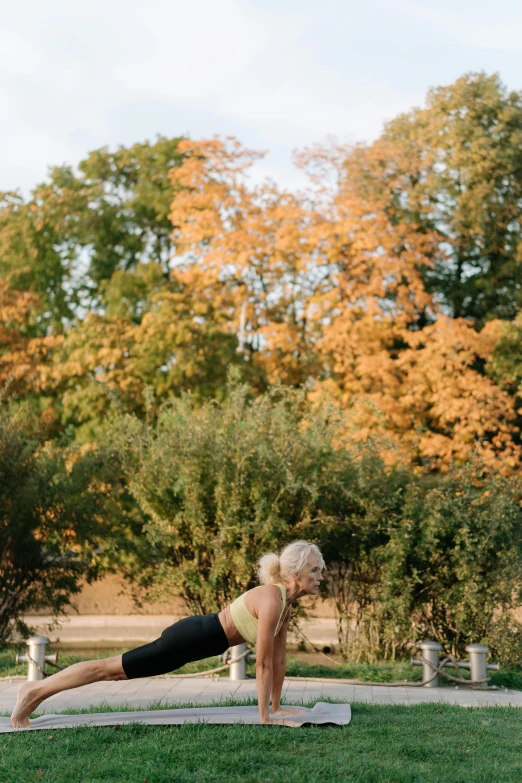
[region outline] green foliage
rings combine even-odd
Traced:
[[[110,491],[114,476],[114,463],[99,451],[91,450],[81,453],[49,444],[42,444],[30,436],[21,422],[6,409],[0,412],[0,644],[6,641],[14,628],[24,634],[29,632],[22,618],[25,612],[42,609],[58,616],[67,606],[71,595],[78,592],[82,581],[95,579],[108,564],[110,527],[117,522],[117,506]]]
[[[64,426],[73,429],[79,442],[96,440],[100,436],[108,410],[113,405],[124,411],[144,416],[147,387],[156,405],[171,395],[190,391],[196,401],[212,398],[223,399],[226,387],[227,367],[237,365],[243,368],[247,377],[256,375],[255,370],[237,350],[237,337],[222,324],[222,316],[211,303],[200,302],[172,280],[159,287],[159,264],[139,265],[134,272],[115,272],[109,287],[111,295],[105,315],[89,314],[85,320],[69,328],[62,346],[55,353],[53,365],[53,379],[59,398],[57,405]],[[139,307],[135,307],[134,292],[142,298]]]
[[[82,309],[101,306],[106,284],[115,272],[132,270],[140,263],[151,261],[159,265],[167,278],[172,248],[170,238],[172,227],[168,215],[174,191],[168,176],[169,169],[180,164],[181,156],[177,150],[180,139],[159,137],[156,142],[137,143],[128,148],[121,147],[114,152],[104,148],[95,151],[79,163],[77,172],[67,165],[50,169],[48,181],[36,187],[27,201],[17,194],[0,193],[0,275],[8,280],[13,288],[36,292],[42,301],[41,328],[59,330]]]
[[[522,303],[521,229],[522,213],[522,93],[506,90],[497,75],[489,76],[483,73],[468,73],[449,86],[434,88],[428,92],[426,108],[415,109],[390,121],[373,149],[374,165],[351,169],[363,192],[375,194],[386,203],[389,216],[393,221],[410,223],[420,231],[437,230],[440,240],[433,261],[434,267],[426,273],[427,286],[448,308],[453,317],[468,317],[481,324],[492,318],[512,318]]]
[[[493,354],[486,366],[486,372],[498,385],[505,389],[511,394],[517,397],[520,402],[522,398],[522,313],[518,313],[516,318],[511,322],[500,323],[500,335],[494,349]]]
[[[402,656],[413,650],[418,641],[429,638],[439,641],[446,651],[465,656],[465,646],[472,642],[486,642],[497,659],[512,666],[519,660],[522,647],[522,627],[514,611],[522,605],[522,513],[520,502],[522,487],[518,478],[506,478],[487,471],[478,463],[465,466],[446,476],[428,479],[379,468],[376,462],[360,462],[361,478],[352,490],[358,501],[358,511],[349,519],[349,526],[341,520],[331,529],[325,526],[320,540],[329,566],[329,592],[335,601],[341,655],[350,660],[374,661]]]
[[[172,228],[168,216],[174,191],[169,178],[169,170],[180,164],[182,157],[178,151],[179,138],[167,138],[159,136],[156,142],[137,143],[128,148],[122,147],[112,154],[106,147],[92,153],[78,166],[86,186],[93,189],[94,205],[90,209],[89,236],[90,257],[89,276],[96,285],[110,279],[115,271],[133,269],[138,264],[149,260],[161,265],[167,275],[172,248],[170,239]]]
[[[74,274],[74,253],[66,237],[74,222],[67,208],[63,209],[63,200],[56,198],[53,188],[38,185],[28,203],[17,193],[0,193],[0,277],[8,282],[13,289],[32,292],[38,294],[41,304],[36,335],[45,334],[50,326],[59,331],[63,321],[72,318],[79,301],[77,292],[71,289],[69,284]],[[79,208],[76,193],[68,199],[68,209],[74,209],[70,199],[73,198],[76,212]]]
[[[348,450],[331,445],[340,421],[333,408],[316,408],[308,401],[306,390],[299,391],[278,387],[252,401],[247,387],[232,380],[227,398],[221,404],[214,401],[197,406],[188,394],[161,407],[156,425],[139,427],[137,420],[124,419],[117,424],[115,437],[129,460],[127,467],[131,488],[142,510],[150,518],[143,529],[149,546],[156,552],[153,569],[142,569],[135,577],[144,583],[183,597],[193,612],[210,612],[221,608],[241,591],[255,585],[254,566],[261,553],[280,548],[286,542],[306,534],[310,538],[318,538],[323,525],[347,512],[352,501],[343,488],[350,485],[355,469],[353,456]]]
[[[406,496],[401,518],[390,526],[390,539],[383,551],[379,590],[382,617],[391,631],[413,639],[432,638],[442,643],[446,650],[462,653],[467,643],[486,641],[504,660],[519,656],[522,639],[522,627],[513,615],[514,609],[522,604],[522,513],[520,501],[522,487],[519,480],[486,473],[480,464],[471,464],[453,472],[430,487],[420,482],[411,484]]]
[[[404,495],[413,477],[406,471],[397,467],[387,467],[373,451],[372,444],[366,441],[354,455],[353,470],[348,480],[334,489],[332,496],[336,507],[329,516],[324,518],[317,534],[328,568],[324,591],[334,601],[340,650],[342,656],[353,661],[374,661],[380,658],[394,657],[398,651],[396,635],[387,633],[388,627],[381,621],[382,554],[390,540],[390,528],[401,520]],[[408,632],[404,641],[410,639]]]
[[[385,465],[368,441],[357,448],[342,441],[348,421],[330,405],[313,405],[305,391],[277,387],[252,400],[247,387],[232,379],[224,402],[208,402],[198,407],[189,395],[169,401],[161,407],[156,424],[143,423],[132,417],[118,419],[111,430],[137,503],[148,519],[136,547],[139,558],[127,574],[157,597],[172,594],[183,597],[192,612],[211,612],[223,607],[240,592],[255,585],[255,562],[264,551],[280,550],[286,542],[301,537],[316,541],[322,548],[328,567],[325,591],[334,599],[341,655],[352,660],[373,662],[405,655],[424,637],[439,640],[446,650],[462,654],[467,643],[485,641],[503,662],[514,662],[521,652],[522,632],[513,612],[522,602],[522,512],[520,505],[521,482],[488,472],[478,462],[442,477],[420,478],[406,470]]]

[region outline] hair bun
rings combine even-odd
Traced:
[[[275,584],[281,581],[280,560],[279,556],[274,553],[268,553],[261,557],[258,563],[258,571],[259,579],[262,584]]]

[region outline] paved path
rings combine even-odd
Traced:
[[[255,680],[232,681],[227,678],[214,679],[199,677],[188,679],[161,679],[145,678],[128,681],[91,684],[53,696],[40,708],[39,712],[57,712],[69,708],[83,708],[101,704],[145,707],[153,703],[172,704],[189,702],[200,704],[211,704],[227,698],[245,699],[256,696]],[[522,691],[474,691],[451,688],[427,688],[338,685],[333,680],[327,683],[285,681],[284,697],[288,703],[319,700],[329,697],[352,703],[357,702],[410,705],[425,702],[439,702],[467,706],[522,706]],[[0,712],[10,712],[14,706],[18,682],[0,684]]]

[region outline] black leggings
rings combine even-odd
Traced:
[[[130,679],[164,674],[180,667],[189,662],[211,657],[225,652],[229,646],[227,638],[217,614],[190,617],[182,619],[165,629],[159,639],[124,653],[122,657],[122,665],[126,676]]]

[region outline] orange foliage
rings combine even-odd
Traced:
[[[521,454],[514,399],[480,371],[490,357],[497,339],[497,323],[491,322],[479,333],[466,321],[440,316],[435,323],[417,331],[393,330],[389,325],[363,320],[350,332],[337,332],[334,345],[332,378],[323,384],[343,405],[351,410],[353,430],[357,438],[378,435],[389,440],[389,455],[433,469],[446,470],[453,462],[463,462],[476,453],[487,463],[510,472],[520,466]]]
[[[10,382],[20,393],[54,383],[64,410],[79,426],[106,415],[107,392],[114,391],[128,409],[143,410],[146,385],[160,396],[198,387],[201,397],[220,395],[226,366],[242,354],[252,377],[298,385],[312,378],[317,396],[328,393],[351,414],[354,437],[380,436],[388,456],[412,463],[420,470],[443,470],[476,454],[506,471],[519,470],[522,457],[515,399],[484,372],[501,334],[500,322],[491,321],[479,332],[469,320],[447,318],[425,287],[426,276],[435,265],[444,265],[444,242],[428,221],[421,193],[411,189],[407,215],[399,194],[414,178],[418,152],[388,140],[367,148],[320,147],[302,152],[296,161],[311,177],[311,186],[304,192],[288,193],[271,182],[253,186],[248,180],[249,169],[259,156],[232,139],[180,142],[181,164],[169,172],[175,195],[170,209],[175,249],[169,281],[145,264],[135,280],[114,278],[107,313],[90,315],[70,330],[50,370],[49,353],[60,340],[30,335],[36,298],[0,287],[0,383]],[[125,297],[133,301],[141,290],[142,308],[124,310]],[[381,178],[375,174],[383,164],[389,168]],[[366,188],[365,171],[372,184]]]
[[[32,391],[38,393],[44,387],[49,375],[49,363],[51,352],[62,340],[57,336],[31,337],[31,328],[34,322],[34,316],[39,304],[37,297],[29,293],[10,290],[4,280],[0,280],[0,388],[9,395],[13,394],[22,395]]]
[[[312,330],[315,324],[308,316],[307,305],[319,283],[311,275],[315,250],[309,224],[311,213],[296,195],[279,191],[272,182],[256,187],[247,187],[245,176],[258,155],[242,148],[235,140],[214,140],[201,142],[183,141],[179,148],[184,157],[183,165],[171,171],[171,181],[177,190],[170,216],[174,226],[173,238],[179,259],[175,269],[176,278],[212,302],[226,316],[229,332],[238,334],[241,346],[266,373],[268,380],[296,384],[304,380],[314,359]]]
[[[361,165],[366,152],[332,147],[304,151],[297,162],[311,173],[314,188],[297,195],[279,191],[272,183],[248,188],[244,175],[256,156],[233,142],[213,141],[183,141],[184,163],[170,174],[174,185],[183,187],[174,198],[171,214],[179,263],[175,271],[185,276],[199,296],[211,298],[226,314],[227,327],[247,343],[252,360],[265,369],[268,379],[297,384],[311,377],[318,381],[315,394],[328,389],[352,414],[358,437],[380,434],[393,443],[396,456],[427,468],[445,470],[453,462],[466,460],[477,450],[485,460],[511,470],[519,466],[521,457],[514,399],[484,375],[484,366],[496,345],[496,323],[491,323],[478,333],[468,321],[443,317],[424,285],[424,273],[441,254],[441,236],[393,212],[388,193],[368,192],[345,176],[350,165]],[[369,164],[376,166],[381,158],[377,150]],[[401,183],[393,180],[393,172],[386,178],[400,191]]]

